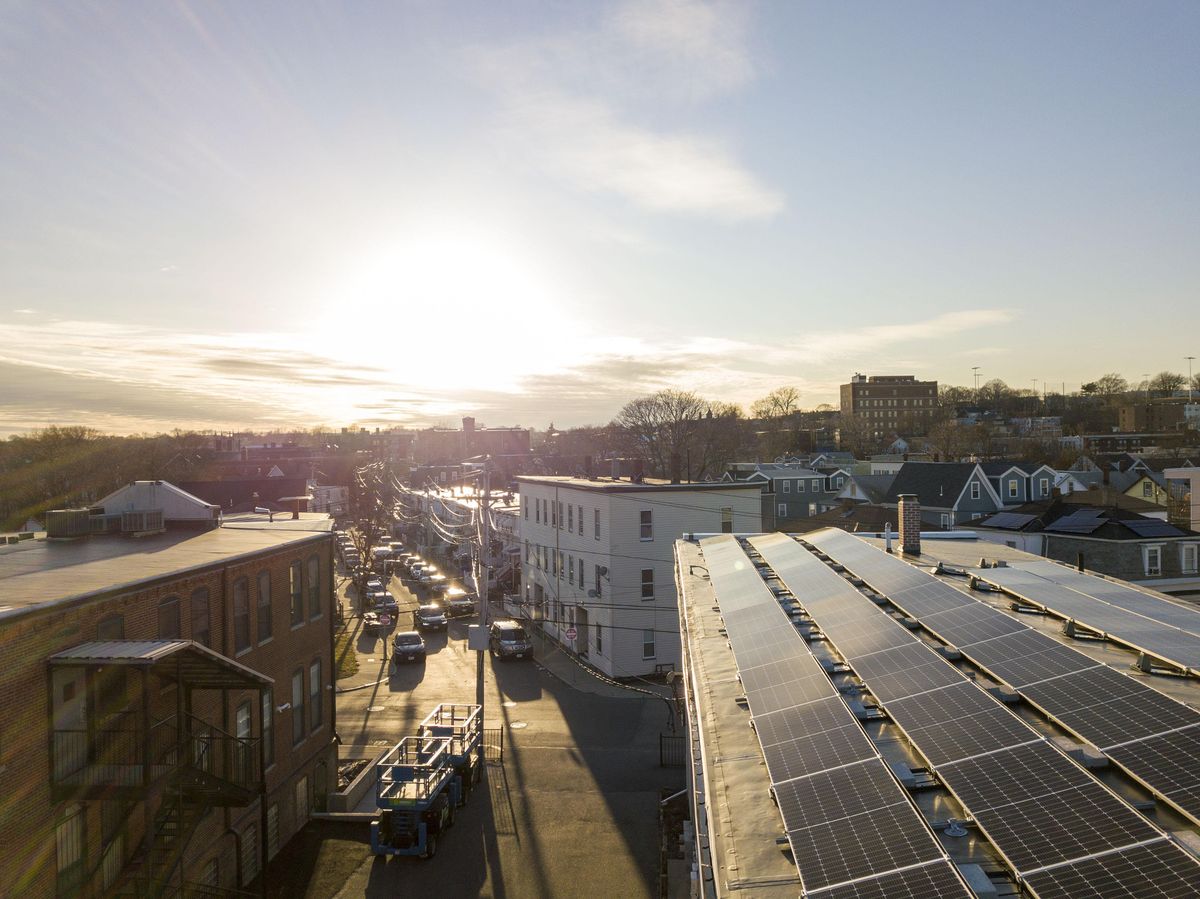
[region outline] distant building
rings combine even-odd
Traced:
[[[1146,400],[1142,402],[1121,405],[1118,409],[1118,430],[1124,433],[1155,431],[1173,431],[1181,429],[1187,421],[1188,403],[1184,400],[1170,398]]]
[[[841,385],[841,415],[862,419],[869,423],[873,436],[879,437],[896,432],[911,436],[925,434],[938,410],[938,381],[919,381],[913,375],[888,375],[868,376],[856,373],[848,384]]]
[[[524,601],[528,616],[541,624],[546,634],[610,677],[619,678],[644,675],[680,666],[676,581],[673,574],[673,543],[684,533],[756,532],[761,530],[761,482],[680,483],[557,477],[519,477]]]
[[[460,462],[471,457],[487,455],[494,456],[529,455],[531,450],[531,430],[526,428],[478,428],[473,417],[463,417],[461,430],[438,428],[425,429],[417,432],[413,448],[413,459],[420,465],[442,465]]]

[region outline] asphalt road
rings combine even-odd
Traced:
[[[366,848],[338,896],[637,897],[657,895],[659,844],[657,807],[661,788],[682,789],[682,771],[659,768],[658,737],[667,725],[663,702],[640,697],[614,698],[575,690],[532,662],[500,662],[485,656],[485,727],[503,730],[504,761],[487,764],[486,779],[439,842],[438,856],[430,860],[372,857]],[[476,653],[466,650],[466,626],[477,619],[452,621],[446,634],[427,635],[429,654],[425,665],[405,664],[388,674],[380,642],[366,636],[359,639],[360,668],[354,683],[385,682],[337,696],[337,726],[344,758],[368,754],[405,736],[437,703],[476,701]],[[416,605],[416,598],[393,580],[389,587],[401,600],[401,628],[411,619],[403,611]]]

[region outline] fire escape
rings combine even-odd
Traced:
[[[263,698],[273,680],[188,639],[148,641],[105,641],[86,643],[48,658],[52,716],[50,738],[52,796],[55,801],[114,801],[126,809],[118,829],[123,835],[139,820],[144,832],[136,846],[126,846],[123,838],[109,845],[92,868],[79,874],[77,896],[175,897],[183,894],[224,895],[220,889],[191,889],[181,865],[191,836],[211,809],[248,806],[264,793],[264,757],[261,737]],[[247,715],[237,714],[233,735],[216,725],[234,697],[254,690]]]

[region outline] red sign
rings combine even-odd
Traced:
[[[567,628],[565,635],[568,640],[575,640],[577,636],[577,632],[576,628],[572,626]]]

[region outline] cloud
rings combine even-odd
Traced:
[[[15,314],[30,315],[36,314],[36,310],[27,308],[21,308],[12,310]]]
[[[591,30],[552,35],[501,46],[474,47],[469,62],[480,84],[499,98],[499,139],[515,147],[514,155],[540,171],[547,170],[563,182],[583,191],[612,193],[652,212],[694,215],[725,221],[771,218],[784,209],[784,198],[740,163],[727,140],[689,130],[660,128],[638,122],[637,109],[657,120],[674,106],[695,102],[742,87],[754,74],[745,42],[746,8],[731,4],[667,0],[655,3],[627,3]]]

